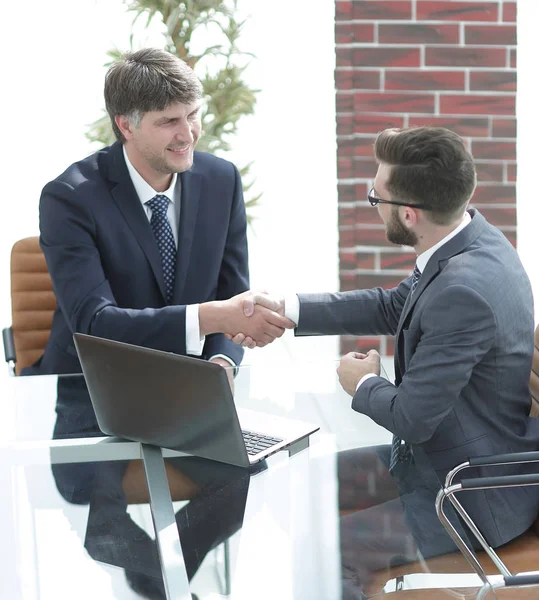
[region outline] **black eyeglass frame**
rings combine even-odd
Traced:
[[[369,192],[367,197],[370,205],[374,207],[381,203],[384,204],[388,204],[400,206],[405,206],[418,209],[427,210],[432,210],[432,208],[422,204],[418,204],[406,203],[395,201],[390,201],[379,198],[373,194],[374,190],[374,186]]]

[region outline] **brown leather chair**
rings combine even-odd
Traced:
[[[389,580],[402,581],[407,575],[419,573],[442,574],[459,574],[473,572],[465,556],[460,551],[445,555],[380,571],[376,573],[364,591],[369,596],[379,594]],[[539,515],[531,529],[511,542],[496,550],[496,554],[512,573],[524,573],[539,570]],[[384,597],[407,598],[415,598],[423,600],[434,600],[448,596],[464,598],[476,598],[478,588],[455,588],[450,590],[432,589],[399,591],[384,595]],[[535,344],[530,381],[531,401],[530,416],[539,417],[539,325],[535,331]],[[507,595],[502,597],[525,599],[539,598],[538,587],[521,589],[507,588]],[[500,575],[500,571],[494,564],[486,552],[476,552],[477,558],[487,575]]]
[[[6,360],[11,366],[14,374],[20,374],[21,369],[31,365],[42,355],[50,335],[50,331],[54,311],[56,307],[56,300],[44,256],[40,248],[38,237],[29,237],[16,242],[12,248],[10,269],[11,277],[12,325],[3,331]]]
[[[37,236],[19,240],[12,246],[10,270],[11,278],[12,326],[3,330],[4,349],[6,360],[11,366],[13,374],[19,375],[22,369],[32,365],[43,353],[49,337],[54,312],[57,305],[52,283]],[[124,477],[123,486],[130,504],[148,502],[146,485],[141,461],[132,461],[129,466]],[[186,500],[192,498],[199,488],[166,462],[167,473],[171,490],[171,495],[174,500]]]

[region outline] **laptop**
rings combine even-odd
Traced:
[[[249,467],[307,437],[319,429],[316,425],[249,410],[236,409],[225,369],[219,365],[204,360],[83,334],[75,333],[74,340],[90,396],[100,429],[107,434],[168,448],[191,455],[242,467]]]

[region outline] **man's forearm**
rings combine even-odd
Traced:
[[[211,301],[199,305],[199,314],[200,336],[206,336],[213,333],[221,333],[225,332],[224,324],[226,320],[226,309],[225,304],[221,301]]]

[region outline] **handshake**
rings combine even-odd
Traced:
[[[283,335],[285,329],[292,329],[296,327],[295,323],[284,316],[285,308],[284,298],[273,296],[260,292],[247,291],[224,301],[207,302],[199,305],[199,313],[200,335],[204,336],[213,333],[223,333],[234,342],[248,348],[263,347]]]

